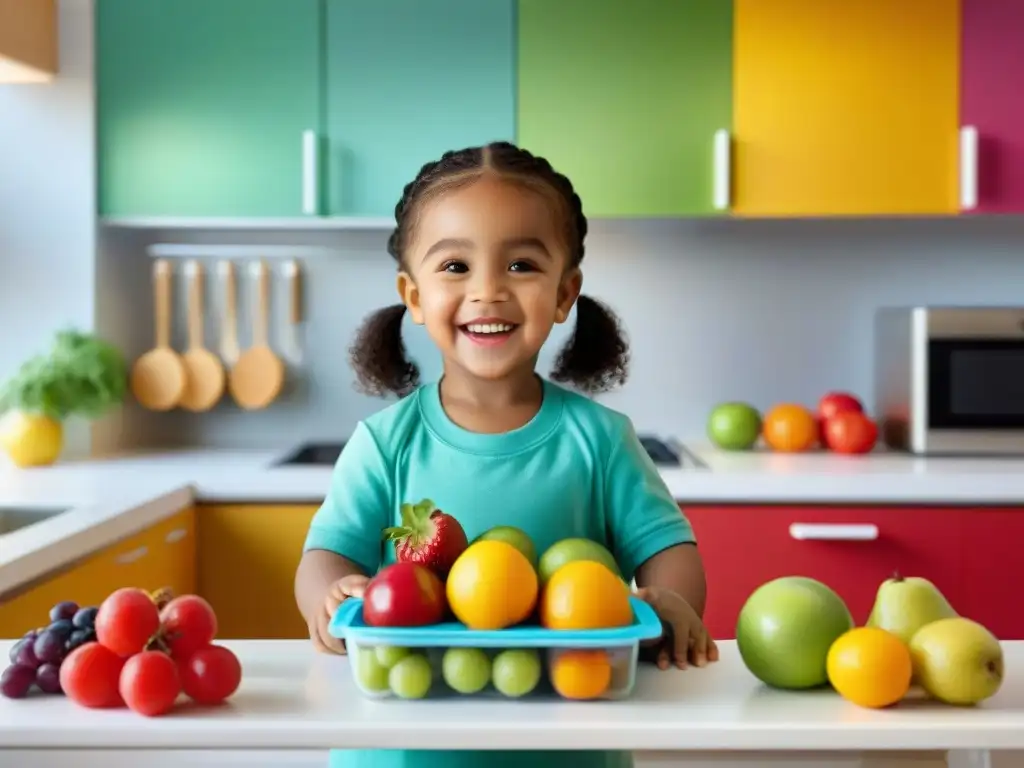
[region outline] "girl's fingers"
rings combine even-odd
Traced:
[[[707,656],[709,661],[716,662],[719,660],[719,651],[717,645],[714,640],[708,637],[708,649]]]
[[[666,646],[661,648],[658,654],[657,663],[658,668],[662,670],[668,669],[670,663],[668,646]]]
[[[673,626],[673,649],[676,666],[680,669],[686,669],[688,661],[690,648],[692,644],[692,639],[689,627],[685,625]]]
[[[692,649],[692,655],[695,665],[699,667],[703,667],[708,663],[707,654],[709,637],[703,627],[695,639]]]

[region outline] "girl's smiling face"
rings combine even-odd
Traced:
[[[415,323],[423,324],[445,358],[446,365],[457,365],[473,376],[489,380],[502,379],[527,365],[531,368],[554,323],[564,322],[581,289],[581,272],[570,264],[565,216],[556,194],[486,171],[479,178],[427,199],[415,213],[412,236],[405,253],[403,268],[398,277],[398,290]]]

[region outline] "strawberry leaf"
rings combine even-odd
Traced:
[[[402,525],[407,528],[412,528],[414,523],[414,517],[415,509],[413,505],[408,503],[403,503],[401,506],[401,515]]]
[[[407,527],[387,527],[382,530],[382,536],[383,540],[388,541],[402,539],[410,535],[413,532]]]

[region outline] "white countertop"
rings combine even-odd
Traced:
[[[168,716],[145,718],[124,710],[86,710],[61,697],[36,695],[20,700],[0,699],[0,748],[277,749],[376,748],[465,749],[572,748],[668,750],[865,750],[1024,749],[1024,642],[1004,643],[1009,676],[998,695],[974,708],[951,707],[917,699],[885,711],[860,709],[829,690],[797,693],[774,691],[761,686],[744,668],[732,642],[721,643],[721,661],[704,669],[663,671],[642,664],[633,698],[621,702],[512,701],[500,699],[441,699],[430,702],[374,701],[363,698],[353,683],[346,657],[317,654],[306,641],[225,641],[239,655],[243,668],[242,684],[228,706],[206,710],[182,707]],[[6,658],[10,642],[0,642],[0,650]]]
[[[0,512],[5,507],[68,507],[67,513],[0,537],[0,596],[60,566],[142,530],[195,502],[228,502],[318,504],[329,489],[332,467],[274,467],[275,462],[292,448],[279,450],[239,450],[207,449],[155,452],[83,461],[65,461],[51,467],[21,470],[0,462]],[[1024,508],[1024,459],[924,459],[881,451],[867,456],[841,456],[823,452],[789,455],[766,452],[726,453],[698,440],[682,443],[702,464],[695,468],[664,468],[661,473],[673,494],[683,505],[748,504],[850,504],[1016,505]]]

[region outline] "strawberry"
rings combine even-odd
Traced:
[[[454,562],[468,546],[468,540],[464,530],[456,518],[440,510],[427,498],[416,504],[402,504],[401,509],[402,526],[384,528],[383,539],[395,542],[396,559],[400,562],[413,562],[427,567],[444,580]]]

